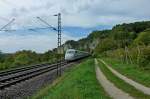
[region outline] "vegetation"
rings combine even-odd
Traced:
[[[109,80],[116,86],[124,91],[128,93],[132,96],[137,98],[138,99],[149,99],[150,97],[149,95],[144,94],[136,89],[132,86],[128,84],[113,74],[103,63],[99,62],[99,65],[103,73],[104,73],[108,80]]]
[[[115,58],[120,60],[124,63],[138,64],[136,65],[142,69],[147,70],[149,70],[150,68],[150,28],[150,22],[148,21],[146,22],[139,22],[127,24],[118,25],[114,27],[111,31],[109,36],[106,38],[101,40],[101,41],[97,46],[95,50],[95,54],[102,54],[108,57]],[[105,40],[107,39],[108,41]]]
[[[53,51],[48,51],[42,54],[39,54],[35,52],[28,50],[30,51],[22,50],[24,51],[19,51],[15,53],[11,54],[5,54],[1,52],[0,53],[0,70],[8,69],[17,67],[24,66],[28,65],[41,63],[50,62],[50,63],[56,61],[58,54],[57,54]]]
[[[149,45],[150,41],[150,29],[146,29],[146,30],[140,33],[138,37],[134,40],[134,43],[138,45]]]
[[[55,83],[52,87],[51,85],[48,87],[40,91],[37,95],[32,98],[35,99],[110,99],[104,91],[102,87],[101,87],[96,79],[96,76],[94,67],[94,63],[93,59],[89,59],[91,60],[86,61],[75,67],[71,70],[70,71],[65,73],[58,81],[57,79],[57,83]],[[62,81],[61,82],[61,83],[58,82]]]
[[[97,52],[101,53],[108,50],[112,50],[117,48],[117,44],[116,44],[115,40],[106,38],[107,39],[103,39],[97,46],[95,50]],[[98,47],[98,48],[97,49],[97,47]]]

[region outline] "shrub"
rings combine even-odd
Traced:
[[[146,47],[145,46],[142,50],[142,54],[140,58],[139,65],[139,66],[144,68],[145,69],[150,69],[150,46]]]
[[[150,43],[150,29],[149,29],[145,30],[145,31],[140,33],[136,39],[134,41],[134,45],[149,45]]]
[[[96,50],[95,48],[96,53],[101,53],[109,50],[113,50],[117,48],[117,45],[115,40],[108,38],[106,39],[104,39],[100,42],[99,43],[96,48]]]

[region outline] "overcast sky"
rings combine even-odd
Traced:
[[[54,14],[58,13],[62,13],[63,38],[63,43],[64,41],[74,39],[72,40],[77,40],[88,35],[91,31],[97,29],[97,30],[108,29],[117,24],[133,22],[138,21],[145,21],[150,19],[150,13],[149,9],[150,9],[149,3],[150,5],[150,0],[0,0],[0,28],[7,24],[10,21],[15,17],[15,21],[5,29],[14,29],[18,31],[8,32],[0,32],[0,49],[4,52],[14,52],[20,50],[26,49],[27,50],[33,50],[39,52],[44,52],[57,46],[57,33],[48,29],[42,30],[37,30],[37,32],[30,31],[26,30],[29,28],[44,27],[48,27],[35,18],[38,16],[40,17],[44,20],[55,27],[57,26],[57,18],[53,16]]]

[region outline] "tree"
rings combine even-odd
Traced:
[[[15,57],[14,61],[14,65],[18,65],[16,66],[21,65],[26,65],[30,63],[31,63],[31,59],[27,54],[23,53],[24,54],[20,54]]]
[[[117,48],[117,44],[116,44],[115,40],[108,38],[104,39],[97,45],[97,46],[95,50],[97,53],[101,53],[109,50],[113,50]]]
[[[139,45],[144,45],[142,44],[147,45],[149,45],[150,43],[150,29],[149,29],[145,30],[145,31],[140,33],[136,39],[134,40],[134,44]]]
[[[41,56],[41,61],[46,62],[51,62],[53,61],[57,58],[57,54],[56,56],[57,53],[54,53],[54,52],[50,50],[46,52]]]

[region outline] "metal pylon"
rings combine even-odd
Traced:
[[[60,53],[60,57],[58,54],[58,61],[59,59],[58,67],[60,70],[58,71],[57,69],[57,75],[60,75],[61,76],[61,67],[62,63],[60,62],[62,62],[61,51],[61,13],[58,13],[58,30],[57,28],[58,32],[58,49],[57,50],[59,55]]]

